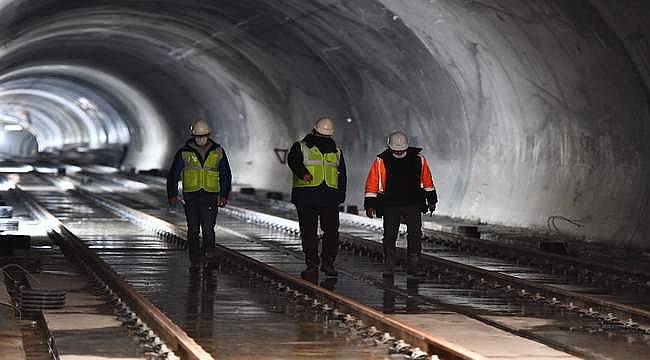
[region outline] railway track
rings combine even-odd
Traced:
[[[258,351],[288,359],[297,355],[296,346],[308,352],[317,348],[321,358],[386,358],[388,352],[402,353],[412,358],[422,359],[434,354],[446,359],[477,359],[481,357],[452,344],[448,344],[400,323],[378,311],[364,306],[313,284],[288,275],[259,261],[253,260],[232,248],[260,253],[269,262],[284,262],[293,267],[301,266],[300,259],[288,259],[286,252],[272,247],[262,249],[248,237],[233,230],[222,241],[229,245],[219,247],[219,256],[200,274],[187,273],[189,263],[183,251],[184,235],[182,228],[124,205],[138,206],[137,200],[123,194],[121,208],[99,207],[99,201],[89,201],[87,194],[60,191],[31,191],[25,196],[35,211],[51,226],[53,233],[67,250],[77,252],[97,280],[102,282],[117,311],[126,322],[136,326],[144,344],[157,351],[157,357],[177,356],[184,359],[206,358],[215,353],[233,356],[239,352]],[[233,308],[226,299],[235,293],[250,302],[253,310],[233,319]],[[298,344],[284,344],[276,337],[281,330],[296,329],[284,336],[301,338]],[[378,291],[370,286],[361,284],[369,293]],[[269,318],[278,323],[268,330]],[[246,309],[245,303],[235,306],[235,310]],[[182,273],[169,279],[163,275]],[[405,298],[397,297],[396,302],[406,302]],[[256,330],[267,326],[266,330],[256,334]],[[186,303],[185,307],[179,309],[178,303]]]
[[[609,266],[523,248],[492,243],[447,233],[425,231],[425,270],[432,273],[437,270],[461,272],[470,280],[498,288],[503,286],[509,292],[519,292],[521,296],[578,311],[601,320],[612,326],[616,326],[645,333],[650,333],[650,301],[648,287],[650,276],[642,271]],[[381,258],[381,248],[376,245],[381,239],[381,226],[378,222],[347,214],[341,214],[344,246],[363,253],[372,253],[373,257]],[[262,211],[267,215],[273,213],[282,219],[295,220],[295,216],[285,205],[269,207],[268,203],[278,203],[274,199],[261,206],[250,199],[237,210],[241,216],[256,216],[245,210]],[[271,223],[270,217],[258,217],[258,221]],[[290,230],[297,232],[297,225],[294,220]],[[614,278],[607,280],[606,273]],[[628,280],[614,283],[622,278]]]
[[[536,272],[548,275],[539,278],[543,281],[548,277],[559,275],[565,278],[564,283],[573,286],[583,286],[589,291],[599,286],[601,291],[607,289],[606,297],[637,298],[641,299],[646,298],[650,295],[650,272],[643,267],[635,264],[625,267],[616,262],[609,263],[601,259],[592,261],[564,255],[559,255],[534,249],[526,246],[518,246],[478,239],[447,232],[428,230],[424,228],[424,240],[437,247],[438,253],[453,252],[450,256],[477,255],[483,255],[491,260],[498,259],[517,266],[525,265],[536,269]],[[263,199],[254,196],[238,195],[244,207],[254,210],[263,207],[265,211],[281,217],[295,219],[295,213],[294,206],[288,202],[271,199]],[[382,231],[381,221],[374,220],[348,214],[341,213],[341,220],[343,225],[350,225],[350,232],[355,233],[354,228],[372,229],[378,232]],[[164,186],[164,179],[146,175],[135,176],[135,178],[146,182],[154,187]],[[649,305],[641,302],[638,307],[647,310]],[[624,298],[621,302],[630,302]]]
[[[620,294],[613,294],[601,287],[608,284],[605,276],[588,276],[606,272],[611,267],[560,256],[468,239],[456,235],[428,232],[429,241],[425,249],[426,254],[423,268],[429,275],[428,280],[421,281],[416,295],[409,291],[408,281],[387,285],[398,293],[407,294],[415,302],[451,305],[484,321],[524,336],[532,338],[581,356],[595,358],[622,358],[619,350],[607,350],[620,344],[631,360],[647,350],[649,319],[644,295],[646,287],[643,272],[616,268],[615,276],[634,280],[626,281]],[[269,226],[294,236],[293,240],[276,241],[274,245],[300,256],[295,215],[287,203],[240,196],[235,207],[231,206],[225,212],[233,217]],[[368,263],[381,263],[380,224],[359,217],[342,214],[342,247],[353,254],[368,258]],[[511,326],[502,314],[495,316],[489,313],[493,303],[504,309],[523,305],[528,310],[522,312],[505,310],[515,316],[537,314],[556,323],[557,332],[535,329],[524,329]],[[422,284],[428,281],[447,278],[461,287],[456,292],[464,291],[474,295],[465,297],[434,291],[423,291]],[[382,282],[368,267],[344,268],[347,272],[370,283]],[[156,193],[161,196],[160,190],[148,190],[152,196]],[[488,245],[492,246],[487,252],[484,248]],[[553,262],[559,258],[559,266]],[[160,185],[150,184],[154,188]],[[376,265],[373,272],[378,272]]]

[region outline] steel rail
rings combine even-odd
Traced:
[[[650,272],[639,269],[633,269],[576,258],[570,256],[550,253],[530,248],[474,238],[453,232],[424,228],[423,235],[448,244],[452,244],[462,249],[472,249],[490,254],[496,258],[507,259],[516,258],[537,267],[550,266],[585,276],[595,277],[599,279],[607,279],[615,284],[638,285],[650,290]],[[366,227],[378,231],[383,231],[382,221],[378,219],[371,219],[356,215],[341,213],[341,224]]]
[[[503,259],[515,259],[528,263],[532,266],[540,268],[547,267],[577,275],[576,283],[587,283],[591,280],[606,282],[607,286],[615,286],[625,288],[635,286],[645,291],[650,290],[650,272],[640,269],[627,268],[574,257],[546,252],[528,247],[508,244],[474,238],[451,231],[441,229],[423,228],[423,234],[432,241],[444,242],[446,246],[456,246],[462,251],[470,253],[474,251],[486,253],[493,257]],[[345,213],[340,213],[341,224],[353,226],[358,226],[374,230],[379,232],[383,231],[382,219],[372,219],[362,216]],[[257,199],[272,205],[283,205],[284,201],[271,199]],[[406,233],[406,226],[400,225],[400,233]],[[244,198],[250,196],[235,194]]]
[[[21,190],[17,186],[16,190],[33,212],[48,228],[48,235],[58,240],[64,250],[71,251],[79,261],[83,263],[94,272],[125,302],[164,343],[179,358],[185,360],[213,360],[213,357],[198,344],[181,328],[177,325],[152,303],[127,283],[106,263],[94,252],[90,249],[60,221],[46,209],[30,194]]]
[[[473,253],[472,251],[482,252],[499,259],[516,259],[537,268],[547,268],[551,267],[553,272],[561,271],[568,275],[575,275],[575,284],[589,284],[595,282],[607,287],[614,287],[623,289],[636,287],[637,291],[650,291],[650,272],[639,269],[634,269],[582,259],[564,255],[550,253],[531,248],[474,238],[453,232],[442,230],[426,229],[422,230],[426,238],[445,243],[446,246],[457,246],[461,252]],[[382,221],[378,219],[371,219],[362,216],[345,213],[340,213],[341,224],[364,227],[378,231],[382,231]],[[281,200],[266,199],[260,199],[271,205],[287,203]],[[162,189],[162,185],[153,183],[153,187]],[[402,225],[399,233],[405,232],[406,228]]]
[[[474,280],[491,287],[502,288],[509,292],[519,296],[535,300],[548,302],[549,304],[580,312],[585,315],[596,317],[613,322],[619,319],[627,320],[627,324],[636,324],[647,333],[650,329],[650,312],[641,309],[611,301],[604,300],[548,285],[533,282],[497,272],[483,269],[427,254],[422,254],[419,260],[428,271],[435,271],[446,270],[465,275],[468,280]],[[357,247],[376,253],[384,252],[381,244],[373,241],[354,237],[344,234],[340,235],[342,242],[346,242],[353,247]],[[401,255],[406,256],[406,249],[400,248]]]
[[[484,357],[462,347],[426,333],[421,330],[402,323],[394,318],[302,279],[292,276],[261,262],[217,244],[215,249],[218,254],[228,259],[235,259],[246,266],[275,280],[290,285],[291,288],[301,291],[320,301],[329,303],[354,315],[370,326],[374,326],[387,332],[428,353],[438,355],[441,359],[452,360],[482,360]],[[112,200],[101,197],[91,192],[77,188],[76,193],[85,198],[142,226],[146,226],[164,237],[185,240],[186,232],[175,225],[166,221]],[[241,237],[248,238],[247,236],[232,230],[218,226],[219,229]],[[279,219],[288,226],[289,224],[282,220],[290,221],[285,219]]]
[[[421,257],[424,268],[454,271],[478,282],[483,285],[499,288],[523,298],[527,298],[537,301],[543,301],[551,305],[578,312],[584,315],[599,319],[605,322],[629,328],[637,328],[650,334],[650,312],[636,307],[598,298],[549,285],[537,283],[494,271],[486,270],[426,254]],[[458,234],[441,232],[427,229],[425,233],[447,242],[455,242],[459,247],[486,251],[492,254],[497,253],[497,257],[522,259],[531,263],[531,266],[554,266],[586,276],[604,277],[621,280],[629,284],[637,283],[643,286],[649,286],[648,273],[643,271],[628,270],[623,268],[560,255],[546,253],[542,251],[466,237]],[[293,233],[299,233],[297,221],[242,208],[229,206],[224,210],[236,216],[252,219],[256,222],[266,224],[278,229]],[[341,233],[342,245],[369,251],[381,257],[383,251],[381,245],[376,242]],[[381,231],[381,221],[377,219],[370,219],[341,212],[341,224],[353,225]]]
[[[572,272],[585,277],[594,277],[598,279],[606,279],[616,285],[643,286],[646,290],[650,289],[650,273],[644,270],[630,269],[612,265],[599,263],[569,256],[550,253],[530,248],[478,239],[451,233],[432,230],[425,230],[425,234],[439,241],[453,244],[461,248],[471,248],[491,254],[498,258],[517,258],[529,263],[533,266],[558,268],[567,272]]]
[[[634,269],[582,259],[564,255],[550,253],[530,248],[469,237],[454,232],[424,228],[423,234],[431,238],[448,243],[453,243],[462,249],[473,248],[491,254],[498,258],[507,259],[517,258],[527,262],[536,267],[551,266],[567,272],[575,273],[583,277],[590,277],[599,280],[608,279],[608,286],[617,285],[639,286],[646,290],[650,290],[650,272],[640,269]],[[362,216],[344,213],[340,213],[340,219],[342,224],[365,227],[382,232],[382,223],[380,219],[370,219]],[[270,204],[284,203],[280,200],[263,199]],[[152,186],[162,188],[161,184],[153,184]],[[400,232],[406,229],[402,227]],[[583,283],[581,280],[576,282]]]
[[[427,268],[452,269],[457,273],[462,273],[469,279],[478,280],[481,284],[496,287],[504,287],[506,291],[521,297],[528,298],[538,301],[544,301],[552,305],[578,312],[584,315],[599,319],[607,323],[629,328],[637,328],[650,334],[650,312],[636,307],[583,294],[549,285],[542,284],[444,259],[426,253],[422,258],[422,262]],[[598,264],[588,261],[505,244],[498,244],[483,240],[466,237],[459,234],[430,230],[424,232],[447,242],[452,242],[462,248],[498,254],[496,258],[516,259],[534,263],[529,266],[555,266],[587,276],[598,276],[601,281],[604,276],[610,279],[618,276],[628,284],[636,283],[646,287],[650,287],[650,281],[642,278],[650,274],[643,271],[629,271],[615,266]],[[378,257],[383,255],[383,247],[375,241],[359,238],[350,234],[340,233],[342,245],[372,253]],[[378,231],[382,230],[381,220],[366,218],[351,214],[341,213],[341,224],[356,226]],[[260,213],[252,216],[256,221],[269,224],[280,229],[295,233],[299,231],[297,223],[293,220],[280,217],[278,221],[273,221],[274,215]],[[255,210],[231,207],[234,214],[245,217]],[[399,248],[399,255],[404,258],[406,251]]]
[[[579,312],[583,314],[628,327],[638,327],[643,331],[650,333],[650,312],[641,309],[615,302],[609,301],[547,285],[534,282],[493,271],[487,270],[441,258],[428,254],[423,254],[420,259],[423,266],[430,269],[447,269],[465,274],[468,279],[473,279],[488,286],[501,287],[513,294],[538,301],[545,301],[552,305]],[[251,219],[259,223],[266,223],[279,229],[294,233],[299,231],[298,223],[292,220],[228,205],[228,211],[233,215]],[[374,241],[360,238],[341,232],[340,237],[343,246],[350,246],[380,255],[384,252],[381,243]],[[406,250],[399,248],[400,255],[404,258]]]

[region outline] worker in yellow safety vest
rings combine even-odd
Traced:
[[[292,202],[296,207],[298,215],[303,249],[307,268],[301,273],[302,277],[308,279],[318,278],[318,268],[328,277],[336,277],[338,274],[334,266],[339,244],[339,221],[338,206],[345,201],[346,187],[347,180],[345,163],[341,149],[337,146],[332,137],[334,133],[334,121],[328,117],[324,117],[317,120],[310,134],[306,135],[303,139],[294,143],[288,155],[288,164],[293,174]],[[319,240],[317,234],[319,218],[322,231],[322,250],[319,258]]]
[[[169,204],[174,207],[179,201],[178,190],[178,182],[182,179],[182,186],[184,205],[188,231],[188,246],[191,263],[191,269],[199,269],[201,261],[204,256],[210,256],[214,250],[215,242],[215,235],[214,228],[219,207],[225,206],[231,189],[231,170],[224,150],[221,146],[210,139],[210,127],[204,119],[198,119],[190,126],[192,137],[177,153],[169,170],[167,180],[167,192]],[[199,239],[199,230],[201,230],[202,238],[202,245]]]

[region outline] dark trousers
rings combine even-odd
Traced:
[[[215,245],[215,234],[214,229],[218,212],[217,201],[214,196],[193,196],[185,198],[185,213],[187,221],[187,227],[188,245],[190,260],[194,263],[200,260],[203,253],[213,250]],[[202,247],[199,238],[199,229],[201,231],[203,242]]]
[[[383,219],[384,234],[383,241],[384,254],[385,258],[394,261],[396,249],[396,241],[398,236],[401,219],[403,219],[407,226],[407,251],[408,255],[420,254],[421,250],[422,226],[421,215],[420,211],[421,207],[418,205],[410,206],[385,206],[384,210]]]
[[[322,260],[322,264],[333,264],[337,254],[339,242],[339,215],[337,206],[325,207],[319,207],[296,205],[297,209],[302,242],[303,251],[305,255],[305,260],[307,267],[317,267]],[[319,241],[317,234],[318,220],[320,217],[320,225],[323,232],[322,242],[322,250],[320,258],[318,253]]]

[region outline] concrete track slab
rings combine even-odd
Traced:
[[[580,359],[569,354],[559,351],[537,342],[514,335],[463,315],[451,313],[443,313],[439,314],[419,314],[393,315],[396,319],[427,332],[431,335],[460,346],[477,353],[489,359],[498,360],[557,360]]]
[[[0,319],[0,359],[22,360],[26,359],[26,357],[23,345],[22,334],[14,319],[4,319]]]
[[[18,326],[13,308],[11,304],[11,299],[7,291],[4,281],[0,281],[0,359],[24,360],[26,357],[23,345],[22,334]],[[3,276],[0,275],[0,280],[3,280]]]
[[[75,360],[79,359],[92,360],[110,359],[115,360],[127,360],[144,359],[134,341],[112,312],[109,306],[100,298],[91,293],[91,289],[84,278],[75,273],[71,268],[63,274],[53,274],[49,273],[34,274],[35,278],[42,287],[66,291],[66,306],[60,309],[44,311],[44,316],[47,326],[55,342],[61,360]]]

